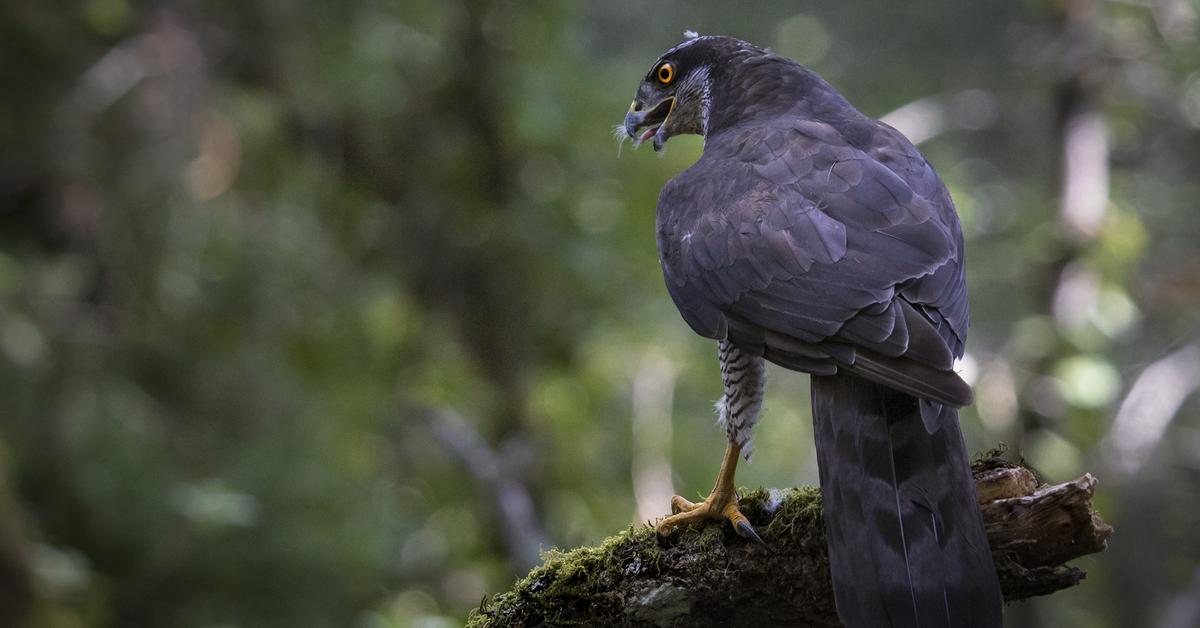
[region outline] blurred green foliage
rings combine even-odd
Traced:
[[[57,4],[14,0],[0,12],[0,395],[0,615],[33,626],[449,626],[528,567],[538,548],[593,542],[635,521],[633,409],[641,372],[666,381],[666,445],[645,455],[670,464],[676,490],[691,496],[709,487],[723,443],[710,406],[719,393],[713,347],[683,326],[662,287],[653,238],[653,208],[660,185],[699,155],[699,138],[674,139],[662,159],[618,148],[610,133],[649,63],[687,28],[748,38],[813,66],[871,116],[906,112],[958,203],[967,235],[973,321],[966,372],[977,384],[979,402],[963,419],[972,449],[1006,441],[1055,481],[1090,470],[1102,477],[1100,507],[1118,531],[1107,554],[1083,561],[1092,578],[1075,590],[1011,609],[1013,625],[1148,626],[1198,598],[1200,426],[1187,379],[1195,347],[1200,299],[1200,181],[1200,59],[1195,4],[1182,1],[1079,3],[738,3],[282,2],[79,0]],[[816,482],[804,377],[774,370],[754,463],[740,469],[741,484],[777,486]],[[1100,227],[1081,237],[1063,225],[1064,140],[1075,110],[1097,112],[1108,152]],[[1132,387],[1158,363],[1180,398],[1161,426],[1139,420]],[[1128,405],[1131,433],[1148,441],[1131,459],[1110,435]],[[495,497],[500,477],[526,501]]]

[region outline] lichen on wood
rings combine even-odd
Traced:
[[[469,619],[469,626],[559,626],[563,625],[712,626],[749,623],[838,626],[829,573],[819,492],[818,488],[742,491],[741,508],[766,542],[764,547],[738,537],[726,523],[685,527],[660,540],[649,525],[631,527],[596,546],[546,552],[543,562],[506,592],[487,598]],[[1102,550],[1111,530],[1090,507],[1096,480],[1089,474],[1071,482],[1040,487],[1032,471],[987,455],[973,464],[982,510],[1006,601],[1047,594],[1079,583],[1086,574],[1064,562]]]

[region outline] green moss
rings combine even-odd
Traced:
[[[660,569],[663,553],[652,527],[645,525],[630,528],[601,542],[598,546],[582,547],[570,551],[552,550],[542,553],[543,563],[515,584],[511,590],[486,600],[468,619],[468,626],[521,625],[541,619],[553,620],[558,624],[572,624],[566,617],[572,609],[572,600],[584,605],[622,578]]]
[[[712,524],[697,526],[692,526],[691,534],[695,539],[685,539],[685,540],[694,542],[701,552],[708,552],[722,545],[724,540],[723,526]]]
[[[566,551],[552,550],[543,554],[543,564],[535,568],[508,591],[491,597],[470,615],[468,627],[548,624],[563,625],[626,623],[630,618],[623,614],[631,598],[622,597],[646,592],[624,581],[649,582],[666,573],[718,574],[729,568],[729,546],[745,544],[726,522],[715,522],[689,526],[674,531],[668,539],[660,540],[649,525],[632,527],[593,546]],[[777,547],[798,542],[824,547],[819,488],[807,487],[782,491],[742,490],[740,507],[769,545]],[[703,591],[693,591],[686,595],[702,596]]]
[[[823,536],[823,514],[819,489],[814,486],[787,490],[779,502],[765,531],[772,536],[794,536],[799,534]],[[771,496],[765,493],[758,503],[765,505],[770,504]]]

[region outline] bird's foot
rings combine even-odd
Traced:
[[[738,535],[765,545],[747,518],[738,510],[738,498],[735,492],[731,488],[714,490],[703,502],[693,503],[678,495],[672,496],[672,515],[665,518],[656,525],[656,531],[661,536],[665,536],[675,527],[703,519],[728,520]]]

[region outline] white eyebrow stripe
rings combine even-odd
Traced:
[[[696,36],[680,43],[667,51],[663,56],[665,56],[676,52],[699,41],[716,38],[716,36],[710,36]],[[686,31],[685,35],[689,32],[694,33],[694,31]]]

